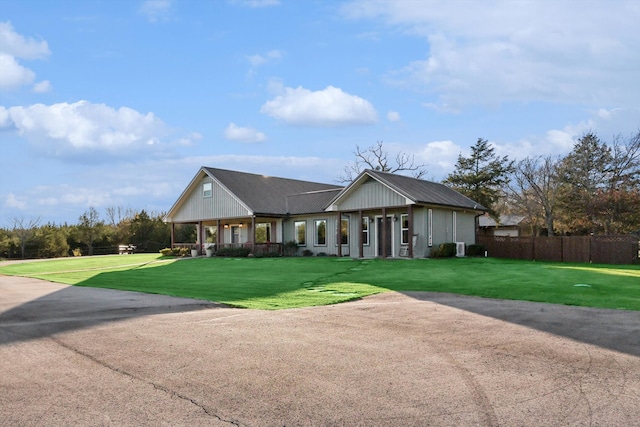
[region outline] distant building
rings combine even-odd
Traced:
[[[518,237],[530,234],[525,231],[524,222],[526,216],[514,215],[501,215],[498,221],[486,214],[479,217],[479,230],[480,234],[488,236]]]

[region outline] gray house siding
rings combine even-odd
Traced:
[[[217,183],[209,177],[205,177],[195,184],[191,193],[177,212],[170,220],[176,222],[196,221],[204,219],[223,218],[237,218],[249,216],[250,212],[239,202]],[[203,197],[203,183],[212,183],[212,193],[211,197]]]
[[[407,204],[407,199],[394,191],[373,179],[369,179],[353,191],[345,201],[337,206],[339,210],[353,210],[373,208],[377,208],[383,206],[391,207],[392,206],[402,206]]]

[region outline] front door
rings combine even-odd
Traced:
[[[383,218],[378,216],[376,219],[376,229],[377,251],[377,256],[383,256],[385,253],[383,249]],[[388,216],[384,229],[384,233],[386,233],[386,256],[392,256],[392,240],[391,225],[392,219]]]

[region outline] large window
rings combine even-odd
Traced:
[[[400,216],[401,222],[401,244],[405,245],[409,244],[409,227],[408,214],[403,214]]]
[[[365,215],[362,219],[362,241],[363,245],[369,245],[369,217]]]
[[[294,226],[295,231],[295,235],[294,239],[298,246],[306,246],[306,221],[295,221]]]
[[[327,219],[322,219],[320,220],[315,220],[315,245],[322,246],[326,245],[326,233]]]
[[[349,227],[349,222],[348,218],[344,218],[342,219],[341,220],[341,244],[343,245],[347,245],[348,243]]]
[[[256,225],[256,232],[255,230],[256,242],[258,244],[263,244],[271,241],[271,223],[260,223]]]
[[[203,197],[212,197],[212,183],[210,182],[207,182],[203,183]]]

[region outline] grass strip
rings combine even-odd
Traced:
[[[0,266],[0,273],[34,277],[67,284],[136,291],[210,300],[238,307],[260,309],[279,309],[333,304],[387,291],[423,291],[444,292],[485,297],[640,311],[640,266],[568,264],[482,258],[391,260],[355,260],[348,258],[207,258],[167,260],[153,254],[138,254],[124,256],[90,257]]]

